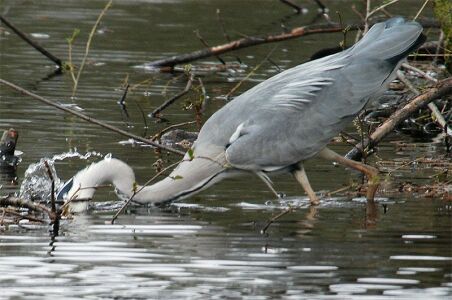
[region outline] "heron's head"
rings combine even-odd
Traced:
[[[69,213],[78,213],[86,211],[88,209],[89,201],[92,199],[97,188],[105,184],[112,183],[118,194],[130,197],[133,193],[135,186],[135,176],[133,170],[125,163],[120,160],[109,157],[95,163],[80,171],[63,185],[57,194],[57,199],[65,201],[65,211]]]
[[[66,215],[74,213],[81,213],[88,210],[89,202],[92,198],[92,194],[95,192],[90,193],[89,198],[82,198],[85,193],[81,193],[84,189],[79,183],[77,186],[78,181],[74,177],[65,182],[58,192],[56,196],[57,200],[64,201],[63,208],[63,213]]]

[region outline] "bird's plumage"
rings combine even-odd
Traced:
[[[179,199],[193,194],[228,175],[249,171],[257,173],[264,171],[273,171],[290,167],[313,156],[325,147],[329,141],[343,129],[369,101],[382,93],[393,78],[401,60],[405,57],[423,41],[421,37],[422,28],[417,22],[406,22],[401,18],[394,18],[385,22],[374,25],[362,40],[347,50],[291,68],[259,84],[237,97],[211,116],[203,126],[193,147],[193,157],[186,155],[184,160],[168,177],[148,188],[139,198],[141,202],[159,202]]]

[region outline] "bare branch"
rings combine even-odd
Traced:
[[[436,99],[452,93],[452,78],[448,78],[439,82],[436,86],[429,89],[425,92],[415,97],[407,104],[402,108],[398,110],[372,133],[369,140],[364,142],[364,147],[359,143],[350,151],[347,153],[346,157],[350,159],[359,159],[362,155],[364,148],[372,149],[374,147],[387,135],[391,132],[404,120],[420,108],[426,105]]]
[[[51,60],[61,69],[62,65],[62,60],[57,57],[45,49],[35,41],[34,41],[26,34],[16,27],[3,16],[0,16],[0,21],[12,30],[21,38],[38,51]]]
[[[76,116],[86,121],[97,125],[119,134],[125,136],[166,151],[183,156],[185,153],[181,151],[168,147],[164,145],[158,144],[142,137],[135,135],[103,122],[68,108],[43,97],[33,93],[5,80],[0,79],[0,83],[9,87],[17,91],[22,94],[30,97],[51,106],[68,113]]]
[[[192,84],[194,76],[193,74],[190,74],[187,82],[186,86],[183,91],[180,92],[176,95],[166,101],[161,105],[152,111],[150,114],[151,117],[156,117],[166,108],[172,104],[177,100],[182,97],[190,91]]]

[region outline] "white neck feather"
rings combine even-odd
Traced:
[[[78,200],[87,200],[92,199],[97,187],[108,183],[112,183],[116,189],[118,193],[128,198],[132,196],[135,183],[135,175],[131,167],[122,161],[114,158],[107,158],[93,164],[77,173],[73,178],[74,182],[72,187],[64,199],[69,200],[69,199]],[[75,211],[86,210],[88,203],[87,201],[80,202],[75,200],[72,206],[72,210]],[[80,205],[80,209],[76,207]]]

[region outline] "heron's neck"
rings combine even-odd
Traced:
[[[74,178],[74,184],[68,196],[69,198],[76,194],[78,199],[90,199],[92,198],[97,187],[108,183],[112,183],[118,191],[120,193],[128,197],[132,196],[135,182],[135,176],[133,171],[130,166],[118,159],[110,158],[112,159],[104,159],[96,163],[94,163],[85,169],[79,172]]]

